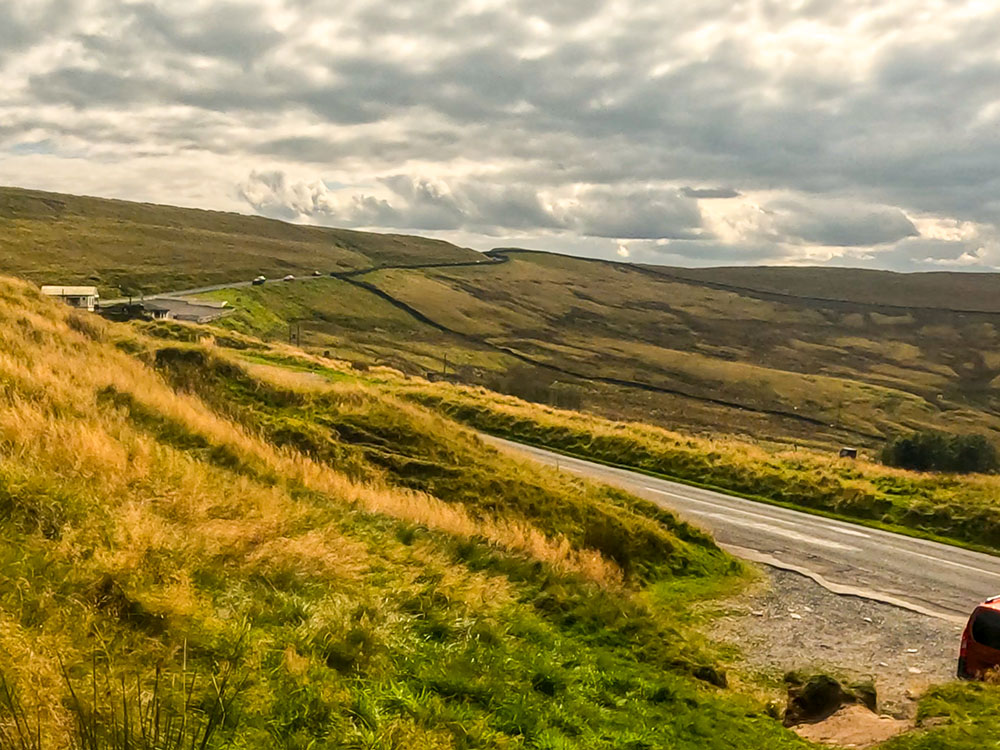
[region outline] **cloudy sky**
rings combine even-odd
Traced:
[[[576,0],[543,4],[521,0],[259,0],[239,1],[3,0],[0,4],[0,184],[256,213],[292,221],[429,234],[480,249],[510,245],[683,265],[827,263],[911,270],[991,269],[1000,266],[1000,8],[996,1],[922,0]]]

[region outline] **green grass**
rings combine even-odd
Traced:
[[[1000,511],[994,499],[1000,494],[1000,478],[984,475],[963,476],[926,474],[886,468],[869,462],[834,458],[810,450],[764,450],[752,444],[731,439],[707,439],[677,434],[644,424],[614,422],[587,415],[537,406],[513,398],[446,384],[405,384],[399,390],[405,396],[488,433],[578,456],[769,502],[980,549],[1000,551]]]
[[[206,403],[250,429],[262,431],[273,444],[298,450],[361,479],[383,478],[395,485],[430,494],[451,503],[459,503],[487,517],[522,518],[548,534],[564,536],[575,545],[596,549],[642,582],[698,571],[710,573],[727,567],[708,537],[652,504],[615,489],[548,473],[540,474],[525,464],[517,464],[496,451],[487,450],[475,434],[428,411],[393,397],[388,391],[367,389],[342,378],[335,386],[315,394],[266,383],[231,362],[207,355],[200,349],[162,348],[154,354],[158,368],[173,384],[196,392]]]
[[[653,266],[655,270],[681,278],[698,280],[766,293],[774,293],[807,299],[834,300],[876,305],[896,305],[904,307],[925,307],[1000,312],[995,293],[996,274],[959,272],[902,273],[876,270],[823,267],[778,267],[666,268]],[[885,322],[905,317],[906,311],[885,311],[882,316]]]
[[[883,746],[886,750],[937,750],[942,747],[951,750],[977,750],[984,748],[996,747],[1000,739],[1000,688],[994,684],[970,683],[964,684],[954,683],[932,688],[920,703],[918,713],[918,724],[924,727],[887,743]]]
[[[288,340],[293,333],[293,342],[355,363],[389,365],[413,374],[442,371],[446,359],[454,366],[459,364],[466,369],[475,367],[496,371],[504,371],[512,360],[485,347],[477,347],[457,337],[450,337],[419,322],[387,302],[345,281],[334,279],[321,279],[298,284],[272,284],[256,287],[224,290],[202,294],[205,298],[228,301],[236,312],[217,323],[223,328],[275,340]]]
[[[909,315],[884,315],[874,310],[857,312],[805,301],[764,299],[622,265],[528,252],[514,252],[509,263],[483,269],[385,270],[364,278],[453,330],[513,349],[587,377],[611,377],[681,391],[696,398],[720,399],[771,415],[770,430],[747,430],[766,437],[818,434],[833,444],[842,441],[872,444],[874,436],[930,427],[995,431],[1000,427],[1000,404],[990,382],[1000,374],[990,353],[998,334],[992,320],[935,310],[917,310]],[[713,414],[712,429],[728,422],[738,430],[745,419],[732,408],[721,418]],[[798,414],[823,424],[798,425],[779,414]],[[635,418],[639,412],[613,404],[624,418]],[[607,413],[608,400],[596,401],[590,410]],[[690,421],[674,410],[674,424]],[[911,300],[920,305],[918,283]]]
[[[714,649],[692,631],[683,611],[716,587],[741,586],[743,572],[711,540],[637,499],[586,482],[564,483],[559,475],[484,447],[468,430],[394,395],[391,383],[363,382],[367,374],[341,370],[327,383],[320,368],[239,363],[233,356],[264,357],[236,333],[227,349],[198,342],[204,329],[173,325],[109,326],[41,298],[25,284],[0,282],[0,577],[0,671],[40,726],[45,748],[69,745],[73,711],[62,667],[74,684],[88,684],[94,672],[148,691],[155,668],[208,675],[230,667],[249,676],[220,738],[247,748],[641,748],[796,748],[804,745],[766,713],[759,700],[725,687]],[[196,706],[210,705],[214,687],[207,681],[193,693]],[[615,577],[615,558],[627,569],[624,581]]]
[[[222,325],[273,340],[287,339],[290,323],[303,330],[303,344],[355,363],[390,366],[411,374],[446,372],[464,382],[526,394],[531,390],[521,381],[559,381],[560,390],[589,413],[688,429],[751,435],[768,441],[873,445],[897,432],[932,428],[984,432],[994,439],[1000,427],[1000,359],[994,353],[1000,338],[990,274],[891,274],[853,269],[689,269],[638,267],[536,252],[512,251],[510,263],[416,271],[392,267],[481,259],[475,252],[430,239],[291,225],[262,218],[4,188],[0,190],[0,263],[7,272],[41,283],[95,283],[107,295],[143,293],[243,280],[262,272],[269,276],[390,267],[363,278],[457,333],[441,332],[356,286],[332,280],[216,294],[235,303],[238,313]],[[517,375],[527,366],[503,349],[580,376],[540,369]],[[971,315],[950,311],[956,300],[984,314]],[[644,384],[660,391],[598,381],[599,377]],[[879,306],[882,301],[912,309]]]

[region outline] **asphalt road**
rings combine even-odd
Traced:
[[[168,297],[176,297],[192,295],[214,291],[233,288],[247,287],[252,285],[252,280],[246,280],[181,290],[164,292],[147,295],[147,299],[152,299]],[[100,301],[101,306],[109,306],[121,304],[129,302],[129,298],[125,297]],[[323,277],[304,276],[294,279],[300,281],[315,278],[325,278]],[[282,279],[268,279],[267,283],[280,283]]]
[[[721,546],[743,559],[804,574],[836,593],[885,602],[956,623],[963,623],[974,606],[984,599],[1000,593],[1000,558],[938,543],[874,529],[770,505],[568,457],[484,435],[492,443],[521,452],[541,462],[620,487],[675,512],[680,517],[711,532]]]

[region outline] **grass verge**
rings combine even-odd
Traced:
[[[489,434],[579,457],[736,495],[885,529],[991,552],[1000,549],[1000,508],[994,500],[1000,496],[1000,478],[990,475],[965,476],[924,474],[884,467],[864,461],[834,458],[809,450],[769,451],[742,440],[697,438],[638,423],[623,423],[546,407],[476,389],[440,383],[421,384],[411,381],[400,387],[401,394]]]

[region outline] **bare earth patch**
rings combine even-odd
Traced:
[[[912,721],[877,715],[860,705],[846,706],[825,720],[817,723],[800,725],[792,728],[798,735],[809,741],[846,748],[864,748],[879,744],[912,727]]]
[[[806,577],[786,571],[764,568],[765,578],[763,584],[725,603],[727,614],[716,621],[709,635],[723,643],[736,644],[741,651],[740,666],[750,672],[775,681],[787,672],[795,670],[827,672],[846,682],[872,679],[878,692],[878,712],[898,718],[913,718],[917,700],[928,687],[954,678],[961,626],[877,602],[833,594]]]

